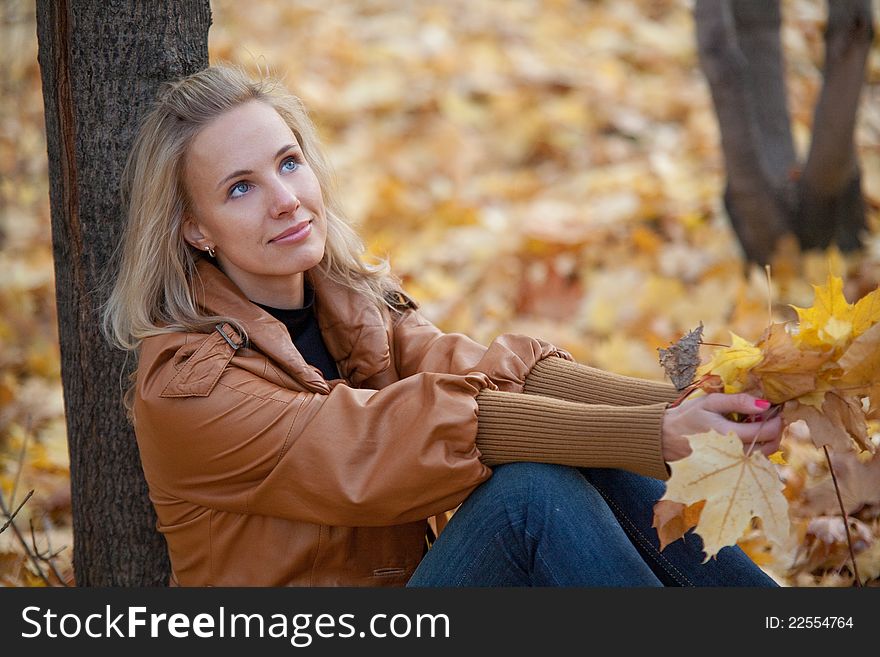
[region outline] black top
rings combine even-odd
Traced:
[[[258,306],[283,323],[287,328],[295,346],[307,363],[319,369],[326,380],[339,379],[340,375],[336,363],[328,351],[321,335],[314,309],[314,291],[306,281],[304,287],[304,304],[302,308],[294,309],[279,309],[257,303]]]

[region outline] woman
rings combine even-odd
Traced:
[[[303,105],[277,83],[253,80],[235,67],[215,66],[174,83],[160,97],[136,137],[123,179],[130,212],[104,317],[105,332],[115,345],[138,354],[137,378],[128,399],[151,498],[170,552],[173,585],[416,585],[774,585],[738,548],[728,548],[704,566],[698,540],[679,541],[659,554],[650,515],[671,461],[690,453],[685,435],[711,429],[731,431],[770,454],[779,445],[780,420],[741,425],[725,419],[727,413],[759,414],[768,404],[745,395],[711,395],[669,408],[677,393],[671,386],[614,375],[576,364],[564,352],[538,339],[503,335],[486,348],[459,334],[444,334],[424,319],[385,267],[368,267],[361,262],[362,245],[341,215],[329,189],[329,171]],[[429,550],[426,519],[460,506]]]

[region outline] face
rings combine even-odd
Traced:
[[[214,249],[219,266],[249,299],[272,306],[293,308],[302,304],[302,273],[320,262],[324,252],[327,224],[322,194],[317,178],[305,159],[293,132],[272,107],[259,101],[250,101],[224,113],[205,126],[193,139],[187,151],[184,164],[185,182],[192,208],[184,219],[183,234],[188,243],[203,251],[210,247]]]

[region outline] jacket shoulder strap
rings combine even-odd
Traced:
[[[215,331],[207,335],[198,347],[175,374],[162,391],[159,397],[179,397],[208,396],[214,388],[221,375],[243,342],[237,332],[228,324],[218,325]]]

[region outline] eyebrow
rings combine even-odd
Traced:
[[[253,171],[248,169],[241,169],[235,171],[227,176],[217,184],[218,189],[228,181],[234,178],[244,175],[249,175],[253,173]],[[298,146],[294,143],[291,143],[284,146],[277,151],[275,158],[276,159],[289,150]]]

